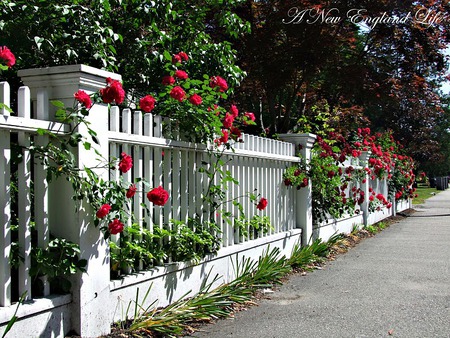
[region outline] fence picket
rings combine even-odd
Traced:
[[[31,135],[23,132],[18,132],[18,142],[20,146],[24,147],[22,151],[22,160],[18,165],[18,208],[19,230],[19,246],[20,256],[23,257],[23,261],[19,268],[19,294],[26,292],[26,299],[31,299],[31,278],[29,274],[31,266],[31,232],[30,228],[31,218],[31,154],[27,149],[30,145],[30,141]],[[24,118],[29,119],[31,115],[30,110],[30,91],[28,87],[20,87],[18,93],[18,116]]]
[[[153,156],[153,147],[144,147],[144,152],[143,156],[144,160],[144,180],[151,184],[153,181],[153,163],[154,165]],[[144,219],[148,229],[152,231],[154,226],[153,219],[153,210],[152,206],[150,202],[146,197],[146,187],[141,183],[138,190],[141,196],[140,201],[144,203],[148,209],[149,213],[145,213]],[[153,136],[153,114],[144,114],[144,127],[143,134],[146,136]]]
[[[6,107],[1,108],[0,106],[0,115],[9,116],[10,114],[9,110],[6,108],[7,107],[10,107],[10,87],[9,83],[5,82],[0,82],[0,103],[2,103],[6,106]]]
[[[152,187],[154,188],[163,185],[163,152],[161,148],[155,148],[154,153],[154,178],[152,182],[153,183]],[[154,116],[154,128],[153,132],[155,137],[162,138],[162,120],[160,116]],[[163,227],[163,215],[161,207],[153,207],[154,211],[154,223],[159,225],[159,227]]]
[[[11,273],[9,261],[11,246],[11,234],[10,230],[11,222],[10,180],[10,162],[11,158],[10,139],[10,135],[8,131],[0,131],[0,184],[0,208],[3,212],[3,216],[1,216],[0,229],[0,246],[1,250],[0,259],[0,283],[1,287],[0,291],[0,306],[9,306],[11,303]]]
[[[189,152],[184,149],[181,153],[181,157],[180,180],[180,220],[186,222],[188,218],[189,184]]]
[[[38,246],[44,249],[48,247],[50,236],[48,221],[49,210],[48,191],[49,187],[46,179],[47,173],[47,168],[41,164],[39,160],[36,160],[34,166],[34,189],[35,203],[34,207],[35,213],[35,224],[37,232],[38,241]],[[37,119],[45,120],[49,120],[49,97],[47,89],[40,89],[37,93],[36,116]],[[36,136],[36,143],[41,146],[44,146],[48,144],[48,136],[42,135],[44,136]],[[45,275],[42,279],[44,286],[43,294],[46,296],[50,294],[50,286],[47,278]]]
[[[133,148],[133,178],[132,182],[135,183],[138,192],[133,198],[133,213],[136,217],[136,221],[139,225],[141,229],[143,225],[143,217],[140,198],[142,189],[142,182],[136,182],[136,178],[140,178],[144,176],[143,168],[144,164],[142,148],[143,147],[135,145]],[[135,111],[133,114],[133,135],[143,135],[143,119],[141,111]]]

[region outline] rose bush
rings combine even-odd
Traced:
[[[391,132],[371,134],[370,128],[358,128],[354,133],[345,136],[333,131],[329,132],[327,137],[318,137],[313,149],[311,162],[308,169],[304,163],[288,168],[285,172],[283,177],[285,186],[293,186],[299,189],[306,187],[307,180],[309,176],[312,182],[313,218],[316,223],[326,220],[330,215],[335,218],[339,218],[346,214],[359,213],[359,206],[367,200],[371,212],[379,210],[383,207],[391,208],[393,199],[413,198],[415,191],[412,187],[415,177],[413,172],[414,164],[411,158],[401,154],[401,146],[394,139]],[[359,183],[367,183],[366,174],[373,181],[378,179],[387,180],[389,189],[388,196],[377,194],[370,188],[368,197],[359,187]],[[357,162],[363,151],[371,153],[367,167],[355,169],[350,163]]]

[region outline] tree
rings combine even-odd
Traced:
[[[344,132],[369,123],[376,130],[391,128],[397,138],[422,162],[436,159],[440,147],[433,132],[443,113],[438,89],[447,69],[444,49],[449,39],[449,21],[443,19],[449,12],[449,6],[443,1],[358,1],[281,1],[248,1],[244,17],[252,23],[252,34],[243,40],[240,57],[243,68],[249,73],[239,92],[240,100],[252,106],[266,126],[270,125],[272,133],[286,132],[290,130],[303,130],[305,121],[316,115],[320,106],[329,108],[321,111],[329,114],[328,124],[339,131]],[[347,15],[356,15],[358,9],[364,9],[366,25],[361,25],[362,18],[353,17],[354,23]],[[376,22],[384,16],[398,21],[394,23]],[[432,17],[440,17],[439,22],[429,23]],[[321,21],[338,19],[327,23]]]
[[[125,86],[128,90],[147,91],[155,88],[155,83],[161,83],[164,50],[174,54],[185,50],[195,61],[190,64],[192,75],[208,73],[220,75],[226,78],[231,85],[236,85],[242,80],[244,73],[235,63],[236,54],[228,40],[237,38],[248,31],[248,24],[231,11],[241,2],[237,0],[226,1],[228,6],[222,6],[222,0],[184,1],[92,0],[55,1],[41,0],[20,0],[16,1],[0,0],[0,45],[8,45],[18,57],[18,67],[25,68],[82,63],[121,73],[123,77]]]

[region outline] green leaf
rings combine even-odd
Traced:
[[[51,102],[50,100],[51,104],[59,108],[65,108],[65,107],[64,103],[58,100],[51,100]]]
[[[166,50],[165,50],[163,54],[165,59],[168,61],[172,61],[172,57],[170,53]]]

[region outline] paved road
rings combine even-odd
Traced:
[[[193,337],[221,338],[225,337],[246,338],[347,337],[450,337],[450,189],[427,200],[425,204],[416,207],[417,212],[380,233],[376,236],[365,240],[335,261],[328,263],[323,270],[318,270],[305,276],[296,275],[272,295],[270,300],[262,300],[259,306],[252,307],[247,311],[238,312],[234,319],[226,319],[202,328],[203,332],[197,332]]]

